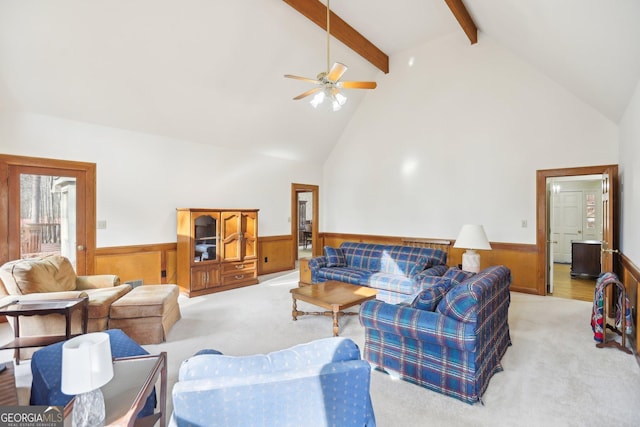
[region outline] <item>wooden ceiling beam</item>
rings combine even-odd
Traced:
[[[330,15],[330,33],[332,35],[386,74],[389,72],[389,59],[387,55],[352,27],[333,12],[331,10]],[[326,31],[326,15],[327,11],[326,6],[317,0],[282,0]]]
[[[462,0],[445,0],[445,1],[459,23],[471,42],[471,44],[477,43],[477,27],[470,15],[464,4]]]

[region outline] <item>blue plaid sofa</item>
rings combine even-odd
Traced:
[[[333,337],[313,341],[267,354],[240,356],[221,355],[214,351],[202,351],[182,362],[178,375],[178,381],[172,389],[173,409],[170,426],[293,426],[342,426],[375,427],[376,423],[370,396],[371,365],[366,361],[361,359],[359,347],[349,338]]]
[[[370,287],[378,290],[377,299],[391,303],[395,303],[413,300],[420,291],[447,270],[447,253],[438,249],[414,247],[399,245],[391,245],[351,242],[343,242],[339,248],[325,247],[323,256],[311,258],[308,263],[313,283],[319,283],[329,280],[335,280],[357,285]]]
[[[365,302],[361,307],[359,318],[365,329],[364,357],[376,368],[398,376],[402,379],[472,404],[480,400],[493,374],[502,370],[501,360],[511,342],[508,323],[508,312],[510,297],[511,272],[506,266],[494,266],[460,280],[460,274],[453,272],[450,280],[444,279],[433,287],[441,290],[427,289],[410,304],[394,305],[374,300]]]

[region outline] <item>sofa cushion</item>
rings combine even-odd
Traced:
[[[403,275],[399,275],[379,272],[381,273],[373,273],[368,279],[361,284],[377,289],[391,291],[401,294],[412,294],[415,289],[415,283],[410,278]]]
[[[324,252],[326,259],[326,267],[346,267],[347,265],[346,259],[344,254],[341,248],[335,248],[328,246],[324,246]]]
[[[340,246],[345,256],[348,267],[360,270],[379,271],[380,269],[380,261],[382,254],[382,249],[385,245],[352,242],[343,242]]]
[[[386,273],[400,275],[407,277],[412,277],[424,270],[428,262],[428,258],[425,254],[425,248],[404,246],[389,245],[385,247],[382,253],[380,267],[380,271]]]
[[[89,312],[88,317],[91,319],[107,318],[110,312],[111,304],[132,290],[131,285],[125,284],[111,288],[103,288],[89,289],[84,291],[89,297]]]
[[[318,278],[326,280],[334,280],[359,285],[366,285],[369,278],[374,272],[365,270],[360,270],[344,267],[336,267],[330,268],[327,267],[319,269],[318,273]]]
[[[8,293],[14,295],[62,291],[71,291],[76,289],[76,274],[69,260],[64,257],[57,255],[53,255],[42,258],[18,260],[6,263],[2,267],[2,279]]]

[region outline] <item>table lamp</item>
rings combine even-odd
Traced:
[[[466,271],[477,273],[480,271],[480,256],[475,250],[490,250],[491,248],[484,229],[482,225],[465,224],[462,228],[455,242],[454,247],[467,249],[465,253],[462,256],[462,269]]]
[[[109,382],[113,377],[113,365],[109,335],[103,332],[98,332],[78,336],[67,341],[63,344],[62,353],[61,391],[68,395],[75,395],[72,419],[72,426],[104,426],[105,414],[105,407],[104,398],[100,388]]]

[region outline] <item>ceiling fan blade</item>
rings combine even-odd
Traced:
[[[293,98],[294,100],[298,100],[313,94],[318,92],[322,90],[322,87],[317,87],[312,89],[311,89]]]
[[[336,85],[339,87],[347,89],[374,89],[378,86],[376,82],[356,81],[345,81],[343,82],[338,82]]]
[[[327,76],[326,76],[329,81],[335,82],[339,80],[347,69],[348,67],[345,65],[341,63],[337,62],[335,62],[332,67]]]
[[[320,84],[322,83],[318,80],[304,77],[293,75],[287,74],[283,76],[286,78],[296,79],[316,84]]]

